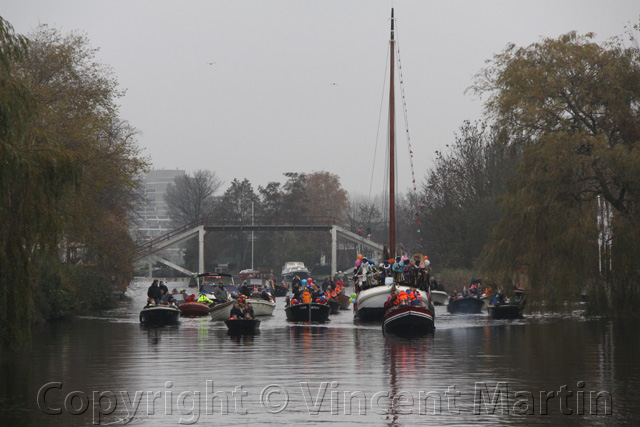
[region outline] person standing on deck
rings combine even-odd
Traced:
[[[160,301],[161,297],[161,293],[160,289],[158,285],[158,281],[156,278],[148,289],[147,295],[148,297],[148,302],[154,301],[152,302],[157,303]]]
[[[394,281],[396,283],[403,283],[404,281],[404,264],[402,261],[400,256],[396,256],[395,262],[392,266],[391,269],[393,273]]]
[[[217,286],[213,293],[218,303],[223,303],[227,301],[228,299],[228,293],[225,288],[224,290],[224,285],[222,281],[220,281]]]

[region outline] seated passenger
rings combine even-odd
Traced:
[[[408,294],[409,301],[411,306],[416,306],[420,305],[421,301],[421,295],[416,289],[412,289]]]
[[[312,300],[312,296],[308,289],[305,289],[303,293],[302,292],[301,301],[303,303],[310,303]]]
[[[236,300],[233,307],[230,312],[230,319],[236,320],[237,319],[243,319],[244,317],[244,313],[240,306],[240,303]]]

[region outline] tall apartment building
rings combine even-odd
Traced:
[[[136,213],[135,226],[132,231],[139,239],[148,240],[158,237],[171,231],[170,220],[167,205],[164,199],[164,195],[168,185],[174,182],[175,177],[185,175],[185,170],[152,170],[143,176],[142,195],[144,201]]]

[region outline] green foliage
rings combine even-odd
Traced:
[[[542,299],[550,303],[577,299],[587,280],[596,274],[597,260],[596,224],[593,207],[582,204],[574,193],[580,164],[577,160],[576,147],[571,138],[564,134],[549,137],[526,149],[516,175],[511,183],[509,192],[500,199],[505,215],[493,232],[493,237],[485,255],[485,265],[487,274],[502,283],[508,282],[521,267],[526,266],[529,274],[532,297]]]
[[[640,249],[633,239],[639,234],[638,196],[640,192],[640,54],[637,47],[625,48],[617,38],[601,45],[593,43],[591,33],[585,36],[569,33],[556,39],[547,39],[524,48],[510,45],[478,76],[473,90],[481,94],[488,93],[487,113],[493,117],[513,152],[522,153],[522,161],[507,193],[500,200],[505,215],[493,232],[491,241],[486,247],[485,269],[489,275],[505,280],[524,267],[534,297],[553,303],[576,299],[581,290],[589,289],[592,296],[603,296],[617,312],[629,310],[640,296],[637,278],[640,270]],[[601,274],[599,270],[596,198],[599,197],[613,210],[612,271]],[[602,299],[592,298],[598,304]]]
[[[27,40],[15,35],[10,25],[0,17],[0,219],[0,293],[3,297],[0,301],[0,345],[15,348],[28,345],[30,337],[29,329],[33,318],[33,305],[31,285],[31,260],[34,253],[48,253],[55,249],[61,226],[61,221],[56,208],[65,195],[77,185],[80,172],[78,157],[58,145],[50,135],[34,131],[35,124],[42,120],[37,110],[37,100],[29,89],[18,80],[15,64],[28,57]]]
[[[37,314],[44,320],[55,320],[81,314],[89,314],[96,310],[106,309],[115,307],[115,301],[112,294],[113,287],[105,277],[86,267],[59,263],[56,258],[40,259],[36,264],[34,275],[34,300]]]

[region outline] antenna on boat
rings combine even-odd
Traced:
[[[390,81],[389,104],[389,163],[390,167],[389,176],[389,246],[392,255],[395,259],[396,252],[395,217],[395,107],[394,78],[395,60],[394,55],[395,49],[394,26],[394,10],[392,7],[391,12],[390,54]]]

